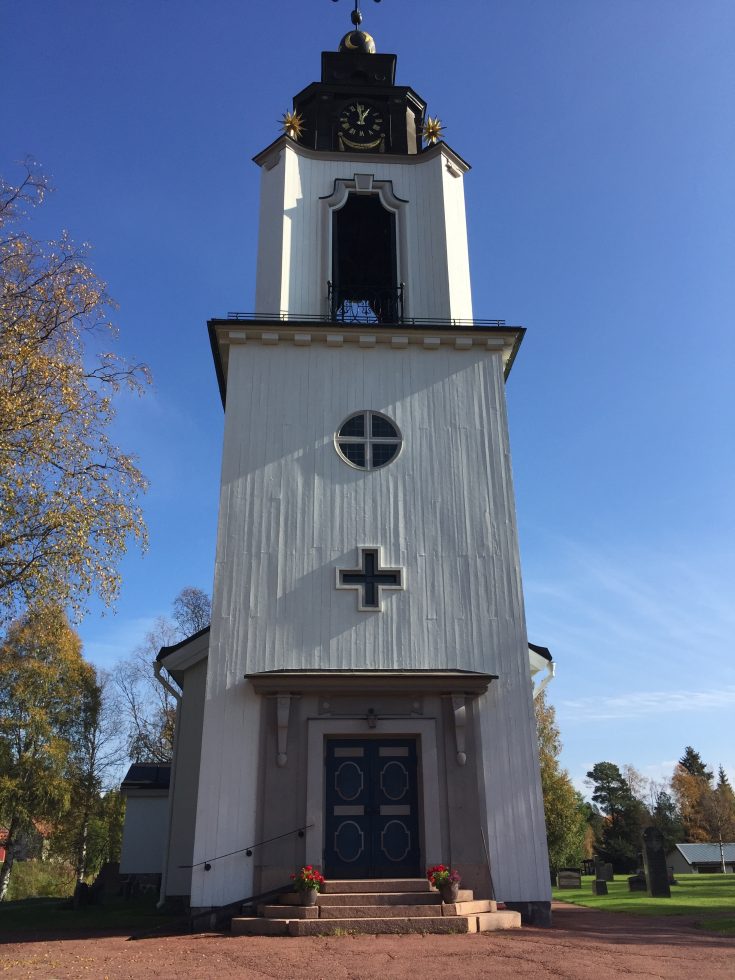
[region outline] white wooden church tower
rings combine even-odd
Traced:
[[[466,162],[427,127],[426,104],[411,88],[395,84],[396,56],[376,53],[370,36],[356,29],[322,57],[321,80],[297,94],[285,134],[255,157],[261,176],[256,314],[210,321],[211,341],[225,409],[224,448],[211,630],[162,652],[161,661],[182,687],[165,892],[189,896],[193,908],[220,907],[283,884],[303,862],[321,867],[329,878],[421,877],[430,863],[452,863],[479,897],[497,897],[538,923],[548,920],[550,890],[503,387],[524,330],[473,318],[464,201]]]

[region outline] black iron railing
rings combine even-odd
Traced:
[[[328,306],[330,319],[335,322],[377,324],[402,323],[404,316],[403,297],[404,287],[402,283],[395,287],[360,286],[345,284],[336,285],[329,281],[328,286]]]
[[[324,314],[319,314],[282,311],[275,313],[256,313],[237,311],[228,311],[226,321],[216,319],[210,322],[216,325],[231,321],[250,322],[276,327],[281,323],[315,324],[331,322],[331,316]],[[519,325],[507,325],[504,319],[479,319],[426,317],[422,318],[404,316],[401,321],[403,326],[423,328],[432,327],[439,329],[504,329],[517,330],[524,329]]]
[[[254,849],[277,840],[293,835],[303,838],[305,830],[310,829],[314,824],[309,824],[289,831],[284,833],[227,853],[219,855],[191,865],[178,865],[182,869],[191,869],[202,866],[205,871],[209,871],[213,862],[236,854],[245,853],[246,857],[251,857]]]

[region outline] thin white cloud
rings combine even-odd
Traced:
[[[571,676],[618,694],[621,680],[633,669],[644,683],[654,675],[690,674],[693,663],[713,684],[733,682],[731,661],[721,656],[735,630],[735,609],[731,594],[733,556],[719,549],[718,543],[701,544],[697,560],[672,551],[617,549],[606,541],[596,551],[569,540],[546,534],[540,556],[532,553],[524,579],[530,638],[550,647],[563,672],[565,664]]]
[[[85,630],[83,623],[78,629],[83,642],[83,649],[85,657],[94,664],[105,669],[112,669],[118,661],[129,658],[137,647],[144,641],[146,635],[155,624],[158,615],[151,615],[124,619],[113,617],[101,619],[93,624],[93,632]]]
[[[669,690],[629,692],[615,696],[602,696],[560,701],[557,706],[557,714],[561,721],[586,721],[590,720],[634,718],[669,713],[693,712],[735,707],[735,684],[724,687],[698,691],[686,690],[673,691]]]
[[[678,761],[677,759],[671,759],[644,765],[640,767],[640,771],[644,777],[658,784],[664,784],[668,783],[672,776],[676,765]]]

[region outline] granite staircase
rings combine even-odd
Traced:
[[[475,900],[472,890],[460,890],[456,903],[443,903],[440,894],[424,879],[382,879],[378,880],[331,880],[326,882],[315,907],[301,906],[299,894],[294,892],[280,894],[277,903],[257,906],[257,915],[234,916],[230,928],[234,935],[322,936],[336,934],[471,933],[520,928],[521,918],[519,912],[498,910],[496,902],[489,900]]]

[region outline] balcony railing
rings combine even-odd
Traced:
[[[321,314],[294,312],[282,310],[274,313],[232,311],[228,312],[225,320],[216,318],[209,322],[212,325],[228,322],[251,322],[276,326],[281,323],[317,324],[335,322],[331,310]],[[478,319],[427,317],[408,317],[404,314],[399,322],[406,327],[449,329],[497,329],[522,330],[521,325],[508,325],[503,319]],[[364,321],[352,321],[343,319],[336,322],[353,322],[357,324]],[[374,317],[366,322],[373,323],[378,322]]]
[[[402,323],[404,318],[403,294],[404,284],[392,288],[348,285],[335,285],[329,281],[328,287],[329,318],[334,322],[376,324]]]

